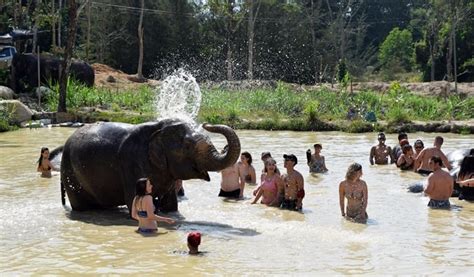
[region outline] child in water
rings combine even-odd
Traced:
[[[51,163],[49,159],[49,150],[47,147],[43,147],[44,148],[41,148],[40,158],[39,156],[37,171],[40,172],[41,172],[41,177],[49,178],[52,176],[51,172],[54,168]]]
[[[309,169],[311,173],[323,173],[328,171],[325,164],[325,157],[321,155],[320,154],[322,149],[322,145],[320,144],[314,144],[314,148],[315,150],[314,154],[311,154],[311,150],[309,148],[307,151],[307,157]]]

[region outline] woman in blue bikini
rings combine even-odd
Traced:
[[[148,178],[139,178],[136,184],[136,195],[133,201],[132,208],[132,218],[133,218],[139,221],[139,226],[137,231],[141,233],[152,233],[157,232],[157,222],[160,221],[170,224],[176,223],[173,219],[166,217],[159,216],[155,214],[154,215],[155,207],[153,203],[153,199],[151,195],[153,186],[151,182]]]

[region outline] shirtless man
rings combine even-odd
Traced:
[[[421,174],[427,174],[432,173],[434,169],[430,165],[430,161],[431,157],[436,156],[440,157],[442,161],[442,164],[444,164],[448,170],[451,170],[452,168],[447,158],[441,150],[441,147],[443,143],[443,137],[437,136],[434,141],[434,146],[425,148],[419,153],[415,161],[414,167],[415,171]]]
[[[243,198],[243,194],[245,182],[241,182],[240,178],[239,167],[237,163],[236,163],[226,168],[221,171],[221,188],[218,196],[221,197],[234,198],[238,199],[239,198]]]
[[[374,157],[375,159],[375,164],[384,165],[388,164],[388,157],[390,157],[390,163],[394,162],[392,155],[391,156],[392,151],[390,147],[386,145],[385,144],[386,138],[384,133],[380,133],[379,132],[378,137],[379,144],[372,147],[370,151],[370,155],[369,160],[372,166],[373,164],[374,166]]]
[[[282,203],[280,207],[285,209],[292,210],[302,210],[302,201],[305,195],[304,186],[304,181],[303,177],[299,172],[294,169],[294,167],[297,163],[297,158],[294,154],[287,155],[283,155],[284,159],[284,167],[286,168],[287,172],[281,176],[281,183],[284,187],[284,198]]]
[[[429,159],[429,163],[434,172],[430,174],[427,180],[428,184],[424,191],[430,198],[428,206],[432,208],[450,208],[449,198],[452,194],[454,185],[454,181],[450,174],[442,169],[443,162],[439,156],[433,156]]]

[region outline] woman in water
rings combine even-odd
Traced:
[[[250,153],[248,152],[243,152],[241,155],[240,162],[238,163],[241,181],[250,184],[256,184],[256,174],[255,169],[252,165],[252,157]]]
[[[172,225],[175,221],[171,218],[159,216],[155,214],[154,215],[155,207],[153,203],[153,199],[151,195],[153,186],[151,182],[148,178],[141,178],[137,180],[136,187],[136,195],[133,201],[132,206],[132,218],[133,218],[139,221],[139,226],[137,231],[141,233],[153,233],[157,232],[157,222],[160,221],[165,222]]]
[[[402,170],[412,170],[413,172],[415,157],[415,153],[414,155],[413,149],[411,145],[404,145],[402,148],[402,152],[403,152],[400,156],[397,161],[397,167],[398,167]]]
[[[415,152],[414,153],[414,157],[416,158],[420,152],[424,149],[424,144],[422,140],[418,139],[414,142],[413,148],[414,147]]]
[[[259,188],[255,198],[251,204],[254,204],[263,196],[261,203],[271,206],[279,206],[278,195],[278,191],[280,176],[276,172],[276,161],[272,158],[267,158],[265,161],[265,167],[264,172],[261,177],[261,184]]]
[[[474,201],[474,155],[469,155],[465,157],[462,161],[458,175],[457,183],[459,184],[460,190],[459,199],[463,200]]]
[[[39,156],[37,171],[40,172],[41,172],[41,177],[44,177],[49,178],[52,176],[51,172],[54,168],[49,159],[49,150],[47,147],[43,147],[44,148],[41,148],[40,158]]]
[[[345,180],[340,183],[339,188],[339,198],[341,214],[348,219],[358,223],[366,223],[368,216],[366,212],[367,205],[368,199],[368,193],[367,186],[366,182],[359,178],[362,176],[362,167],[359,163],[354,163],[349,166],[347,171]],[[344,198],[348,199],[347,200],[347,206],[345,209],[345,202]]]

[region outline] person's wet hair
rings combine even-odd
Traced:
[[[352,163],[348,168],[346,175],[346,180],[352,180],[357,172],[361,170],[362,170],[362,166],[358,163]]]
[[[242,155],[245,156],[247,159],[248,164],[251,165],[252,163],[252,157],[250,153],[248,152],[242,152],[241,156]]]
[[[42,161],[42,157],[44,156],[42,156],[45,151],[49,151],[50,150],[46,147],[42,147],[41,150],[40,156],[38,160],[38,164],[40,165]]]
[[[402,132],[403,133],[399,133],[398,137],[398,141],[400,141],[404,139],[408,139],[408,135],[406,133]]]
[[[458,178],[461,180],[469,179],[474,172],[474,155],[469,155],[463,158],[460,166],[460,170],[458,174]]]
[[[269,157],[271,158],[267,158],[264,163],[265,165],[264,172],[268,172],[267,167],[268,164],[272,164],[275,165],[274,173],[278,172],[277,171],[276,162],[273,158]]]
[[[146,190],[146,186],[148,178],[141,178],[137,180],[136,185],[136,190],[135,188],[136,196],[137,196],[141,197],[146,195],[147,194]]]
[[[438,156],[433,156],[429,159],[434,163],[436,163],[440,165],[441,166],[443,166],[443,163],[440,157]]]
[[[407,154],[411,149],[412,151],[412,146],[408,144],[406,144],[402,146],[402,150],[403,154]]]

